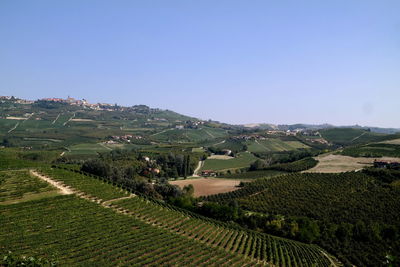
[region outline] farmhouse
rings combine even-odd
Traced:
[[[322,138],[317,138],[311,139],[313,138],[309,139],[311,138],[306,138],[306,141],[314,143],[327,144],[329,145],[329,142],[326,140]]]
[[[226,155],[228,156],[232,154],[232,150],[227,149],[223,149],[222,152]]]
[[[206,177],[214,177],[216,176],[216,172],[212,170],[204,170],[201,172],[201,176]]]
[[[375,160],[374,163],[374,167],[379,168],[400,168],[400,162],[392,161],[379,160]]]
[[[266,138],[264,136],[256,134],[253,134],[249,135],[242,135],[230,137],[233,139],[240,140],[266,140]]]
[[[119,140],[129,142],[133,139],[138,140],[142,139],[144,137],[140,136],[136,136],[128,134],[127,135],[117,136],[112,136],[111,138],[115,140]]]

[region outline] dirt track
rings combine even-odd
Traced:
[[[66,195],[75,193],[72,190],[63,185],[59,182],[56,181],[33,170],[30,170],[30,173],[35,176],[43,180],[52,185],[58,189],[60,190],[61,194],[65,194]]]

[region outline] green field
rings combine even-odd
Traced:
[[[206,159],[202,168],[202,170],[213,170],[218,171],[232,169],[246,168],[257,159],[254,155],[248,152],[241,152],[243,153],[238,153],[235,158],[225,160],[219,159]]]
[[[192,148],[192,152],[203,153],[205,151],[203,147],[194,147],[196,148]]]
[[[33,167],[46,166],[51,161],[57,158],[60,152],[56,151],[49,151],[27,150],[15,148],[0,148],[0,170],[8,170],[26,168]]]
[[[94,155],[101,152],[107,152],[113,150],[104,145],[104,146],[98,143],[83,143],[85,144],[81,144],[73,145],[68,147],[68,152],[66,152],[66,155],[72,155],[89,154]]]
[[[219,138],[226,136],[225,130],[217,128],[206,127],[202,127],[197,129],[177,129],[173,128],[164,130],[150,136],[152,139],[163,142],[199,142],[212,139]]]
[[[262,140],[257,140],[247,141],[246,144],[248,147],[248,151],[253,152],[266,152],[287,151],[294,150],[304,148],[309,148],[308,146],[298,141],[282,141],[281,139],[275,138],[268,138],[270,139]]]

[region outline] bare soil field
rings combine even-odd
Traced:
[[[381,143],[387,144],[400,145],[400,139],[393,139],[395,140],[391,140],[380,142]]]
[[[240,182],[240,180],[236,179],[209,178],[199,178],[197,179],[190,179],[184,180],[170,181],[171,184],[177,185],[182,188],[187,185],[192,184],[194,188],[194,197],[204,196],[233,191],[239,189],[237,186]]]
[[[75,119],[71,119],[70,121],[81,122],[85,122],[94,121],[91,119],[83,119],[73,118]]]
[[[10,117],[6,117],[6,119],[13,120],[25,120],[28,118],[24,117],[20,117],[8,116]]]
[[[213,159],[226,160],[233,159],[235,158],[230,156],[224,155],[212,155],[207,158],[208,159]]]
[[[351,171],[356,171],[368,166],[372,166],[374,160],[389,160],[400,161],[400,158],[393,158],[387,157],[377,158],[355,157],[346,156],[340,155],[328,154],[324,154],[314,158],[320,162],[315,167],[303,172],[316,173],[335,173]]]

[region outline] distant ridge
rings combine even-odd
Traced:
[[[270,130],[279,130],[283,131],[300,129],[307,130],[315,130],[333,128],[352,128],[357,129],[370,130],[371,132],[389,134],[400,133],[400,128],[385,128],[370,126],[351,125],[349,126],[338,126],[326,123],[324,124],[286,124],[281,124],[275,125],[277,124],[261,123],[252,123],[250,124],[245,124],[239,125],[245,128],[257,129]]]
[[[0,96],[0,103],[6,101],[12,101],[21,104],[34,104],[42,101],[66,104],[74,106],[78,106],[98,110],[113,110],[117,109],[121,110],[132,109],[136,111],[161,111],[169,113],[171,115],[180,116],[184,119],[196,120],[200,120],[200,119],[185,115],[166,109],[166,110],[155,108],[151,108],[145,105],[134,105],[130,107],[121,106],[117,104],[100,103],[92,104],[84,99],[76,99],[68,96],[66,99],[60,98],[44,98],[33,101],[19,98],[14,96]],[[400,133],[400,128],[386,128],[371,126],[349,125],[351,126],[338,126],[326,123],[322,124],[305,124],[301,123],[295,124],[282,124],[260,123],[253,123],[234,125],[229,124],[212,120],[209,122],[220,123],[226,126],[237,126],[251,129],[274,130],[278,130],[283,131],[300,129],[305,130],[315,130],[331,128],[349,128],[369,130],[372,132],[378,133],[391,134]]]

